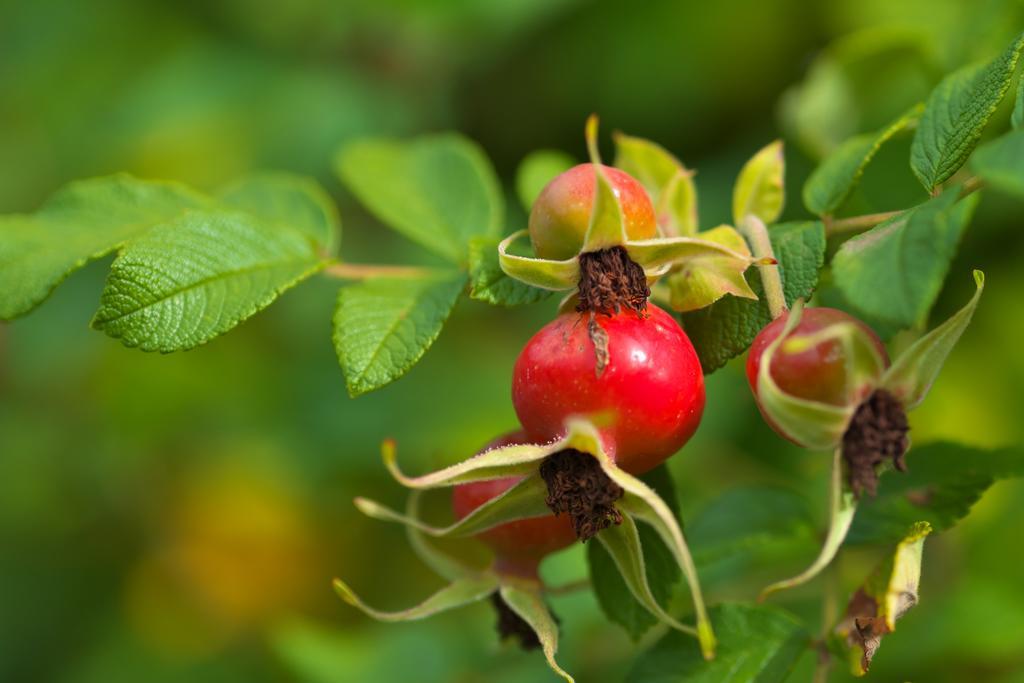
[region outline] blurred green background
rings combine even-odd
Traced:
[[[109,262],[109,258],[74,275],[39,312],[0,329],[0,680],[75,682],[506,682],[554,680],[541,659],[495,643],[489,606],[483,604],[415,624],[377,625],[335,598],[329,580],[341,574],[374,605],[407,607],[441,585],[410,553],[401,530],[360,516],[350,502],[358,492],[398,506],[403,496],[379,463],[378,444],[392,435],[410,472],[460,460],[516,421],[508,398],[512,363],[523,342],[554,312],[552,301],[512,312],[464,302],[428,356],[404,380],[358,400],[348,399],[330,340],[330,316],[339,283],[322,278],[305,284],[241,328],[192,352],[163,356],[130,350],[87,328]],[[805,217],[798,190],[819,156],[852,133],[875,129],[924,97],[942,75],[966,62],[991,56],[1024,26],[1024,1],[726,0],[710,3],[555,0],[178,0],[0,1],[0,212],[30,211],[66,180],[123,170],[213,188],[252,169],[281,169],[314,175],[337,197],[343,218],[342,254],[351,261],[413,262],[427,257],[378,225],[348,197],[330,170],[335,151],[354,136],[456,129],[481,142],[507,186],[512,226],[526,220],[512,193],[516,165],[532,149],[552,146],[582,158],[585,115],[600,112],[606,137],[613,128],[659,141],[696,169],[703,227],[727,220],[732,178],[749,155],[776,136],[787,140],[787,218]],[[961,526],[926,542],[921,603],[883,644],[870,675],[878,680],[1024,682],[1024,482],[997,483]],[[971,267],[984,268],[990,284],[973,323],[923,408],[911,415],[915,443],[949,439],[986,447],[1021,443],[1023,435],[1022,206],[986,192],[932,318],[941,319],[969,297]],[[784,520],[809,538],[822,525],[828,458],[788,446],[762,425],[736,363],[708,378],[708,412],[696,439],[670,463],[687,521],[714,507],[733,530],[763,522],[746,513],[742,486],[801,502]],[[622,631],[605,620],[589,592],[553,600],[564,627],[560,662],[582,681],[621,681],[638,651]],[[807,563],[806,543],[790,553],[782,542],[717,563],[701,549],[714,535],[695,533],[694,546],[712,599],[752,599],[761,585]],[[851,205],[855,213],[902,208],[923,198],[906,162],[909,139],[885,147]],[[585,575],[584,554],[577,547],[547,562],[544,575],[558,582]],[[850,591],[879,557],[868,551],[843,554],[836,577]],[[819,617],[820,581],[780,601],[815,622]],[[814,657],[806,656],[791,680],[810,680]]]

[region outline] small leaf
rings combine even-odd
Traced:
[[[273,302],[280,294],[324,265],[307,235],[292,229],[266,225],[245,214],[204,211],[191,211],[158,226],[127,244],[112,264],[92,326],[129,346],[148,351],[168,352],[193,348],[227,331]]]
[[[128,240],[191,209],[207,208],[211,203],[208,198],[180,184],[138,180],[125,174],[72,182],[48,200],[35,214],[0,217],[0,320],[9,320],[29,312],[47,298],[61,281],[90,260],[101,257],[115,250]]]
[[[1024,127],[1024,79],[1019,79],[1017,89],[1016,100],[1011,117],[1011,126],[1016,129]]]
[[[588,229],[585,237],[582,251],[591,252],[625,244],[628,238],[619,198],[606,174],[597,149],[597,117],[593,115],[588,120],[586,126],[586,137],[589,156],[595,172],[596,184],[594,199]]]
[[[334,317],[334,344],[343,370],[350,395],[355,396],[377,389],[401,377],[419,360],[436,339],[466,284],[467,276],[463,273],[443,273],[435,276],[403,279],[377,278],[344,287],[340,290]]]
[[[836,449],[833,460],[829,491],[830,508],[829,513],[829,526],[826,537],[818,556],[810,566],[798,575],[786,580],[774,583],[762,590],[760,597],[761,601],[772,593],[801,585],[812,579],[828,566],[839,550],[848,532],[854,517],[857,501],[844,482],[841,451]]]
[[[555,291],[573,289],[577,286],[579,278],[579,264],[576,258],[559,261],[517,255],[509,253],[508,249],[515,240],[527,234],[525,229],[513,233],[501,241],[498,246],[498,258],[501,269],[508,277],[533,287]]]
[[[777,140],[758,151],[743,167],[737,179],[733,193],[733,215],[735,224],[740,224],[748,214],[753,214],[767,224],[775,223],[782,211],[784,202],[784,166],[783,143]]]
[[[917,604],[924,539],[933,531],[927,522],[917,522],[911,526],[905,537],[898,544],[893,554],[884,560],[851,599],[843,619],[835,626],[829,639],[831,648],[849,662],[851,674],[861,676],[867,672],[883,637],[895,630],[897,620]]]
[[[728,294],[738,297],[757,300],[757,296],[747,283],[744,274],[752,261],[746,240],[731,226],[720,226],[698,234],[698,239],[720,244],[745,258],[722,255],[684,261],[673,270],[667,279],[670,290],[670,305],[675,311],[686,312],[706,307]]]
[[[915,447],[906,455],[907,471],[899,476],[883,476],[880,480],[877,496],[862,508],[849,533],[847,544],[896,543],[909,525],[917,521],[927,521],[937,532],[949,529],[969,514],[972,507],[995,481],[1012,477],[1024,477],[1024,450],[1019,445],[996,450],[981,449],[953,443],[934,443]]]
[[[500,595],[509,608],[529,624],[537,635],[550,668],[569,683],[574,683],[574,679],[557,664],[555,658],[558,648],[558,628],[556,623],[538,591],[532,585],[507,584],[500,587]]]
[[[1019,128],[978,148],[971,159],[971,166],[975,173],[992,187],[1024,199],[1024,128]]]
[[[900,132],[915,124],[921,113],[922,106],[918,105],[881,131],[856,136],[844,142],[817,167],[808,179],[803,188],[803,198],[805,205],[810,212],[819,215],[828,215],[840,208],[848,196],[858,184],[866,168],[883,144]]]
[[[529,213],[536,199],[547,184],[557,176],[574,166],[576,162],[571,156],[564,152],[555,150],[537,150],[527,155],[519,165],[516,174],[516,188],[518,196],[525,210]]]
[[[342,178],[355,195],[380,220],[412,240],[454,263],[466,263],[468,241],[475,236],[499,236],[504,218],[503,200],[498,181],[489,161],[476,144],[457,134],[443,134],[402,141],[383,139],[367,139],[348,144],[337,157],[337,168]]]
[[[478,237],[470,241],[469,261],[470,289],[471,298],[491,304],[510,307],[534,303],[550,297],[550,291],[531,286],[519,280],[509,277],[501,268],[498,249],[499,239]]]
[[[833,259],[832,266],[835,283],[849,303],[863,313],[903,327],[923,327],[932,306],[940,291],[962,235],[977,203],[977,194],[957,202],[957,191],[952,189],[925,203],[907,211],[844,243]]]
[[[378,621],[391,622],[412,621],[426,618],[441,612],[449,610],[484,599],[498,589],[498,579],[494,574],[485,573],[478,575],[468,576],[457,579],[437,592],[418,605],[405,610],[390,612],[381,611],[370,607],[359,598],[341,579],[335,578],[333,584],[335,590],[344,601]]]
[[[702,659],[700,650],[692,640],[679,632],[671,632],[638,658],[626,679],[630,683],[749,683],[781,683],[785,681],[797,661],[810,645],[811,636],[793,615],[777,607],[726,602],[711,609],[711,616],[721,641],[716,659],[709,662]]]
[[[422,522],[419,518],[401,514],[366,498],[356,498],[355,506],[367,516],[384,521],[395,522],[414,528],[421,532],[434,537],[462,537],[474,535],[504,523],[532,517],[547,516],[552,514],[546,503],[547,485],[538,473],[534,472],[515,485],[487,501],[459,520],[445,527],[433,526]]]
[[[286,173],[262,173],[247,177],[230,185],[220,193],[220,201],[229,206],[243,210],[263,221],[303,232],[318,245],[322,256],[331,256],[337,251],[340,234],[340,220],[333,202],[325,190],[313,179]]]
[[[638,602],[620,573],[613,558],[601,543],[587,543],[587,555],[592,587],[601,609],[609,619],[621,625],[635,641],[657,622],[652,613]],[[667,604],[671,597],[673,587],[680,579],[680,572],[672,554],[654,530],[648,525],[642,525],[638,530],[645,568],[647,583],[657,605]],[[662,465],[643,476],[644,481],[658,492],[675,514],[674,487],[666,466]]]
[[[976,292],[970,301],[947,321],[919,339],[902,353],[893,363],[882,379],[882,385],[899,398],[908,411],[920,404],[932,385],[952,349],[970,322],[984,287],[984,273],[976,270],[974,274],[976,285]]]
[[[1010,84],[1020,52],[1024,46],[1024,34],[1020,34],[1005,52],[988,64],[965,67],[945,78],[930,94],[911,147],[911,167],[926,190],[931,191],[947,180],[967,161],[991,116],[1002,99]]]
[[[682,315],[683,326],[694,345],[705,373],[709,374],[748,348],[758,333],[772,318],[765,302],[726,296],[711,306]],[[825,236],[821,222],[783,223],[772,227],[769,234],[779,266],[787,303],[791,305],[798,299],[809,297],[817,284],[819,270],[824,262]],[[761,298],[763,293],[759,274],[753,269],[746,274],[752,290]]]
[[[698,227],[696,190],[693,181],[694,172],[685,168],[680,161],[662,147],[648,140],[619,133],[614,136],[617,151],[614,165],[637,179],[645,188],[655,207],[658,223],[667,236],[693,236],[697,234]]]

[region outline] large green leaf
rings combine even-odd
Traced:
[[[517,169],[516,176],[516,190],[521,203],[526,211],[530,212],[536,199],[547,184],[558,175],[575,165],[575,160],[567,153],[556,150],[537,150],[527,155],[522,161]]]
[[[658,621],[649,611],[637,601],[621,575],[612,557],[601,543],[589,542],[586,547],[592,585],[599,604],[607,617],[622,626],[635,641]],[[680,572],[672,554],[658,535],[649,525],[640,525],[638,529],[648,585],[656,602],[663,606],[668,606],[673,587],[680,579]],[[641,478],[666,501],[674,513],[678,514],[674,485],[666,467],[662,465]]]
[[[399,378],[417,362],[436,339],[466,284],[467,276],[463,273],[442,273],[437,275],[403,279],[377,278],[344,287],[340,291],[333,320],[335,348],[344,372],[349,393],[355,396],[377,389]]]
[[[267,223],[272,223],[301,231],[317,244],[323,256],[332,256],[337,249],[340,238],[340,220],[335,205],[325,190],[314,179],[287,173],[260,173],[242,179],[223,189],[219,197],[222,203],[245,211]]]
[[[979,147],[971,159],[971,166],[974,172],[992,187],[1024,198],[1024,128],[1019,128]]]
[[[732,203],[734,224],[741,225],[748,214],[754,215],[767,224],[775,223],[782,211],[785,197],[784,188],[784,158],[782,141],[776,140],[758,151],[742,168],[734,186]]]
[[[8,320],[28,312],[43,301],[63,279],[92,259],[100,257],[116,249],[129,239],[182,214],[185,210],[209,206],[210,200],[182,185],[138,180],[125,174],[71,183],[45,203],[35,214],[0,217],[0,319]]]
[[[962,234],[976,206],[977,196],[970,196],[959,202],[954,188],[925,203],[907,211],[844,243],[832,261],[834,281],[849,303],[864,313],[901,326],[923,326],[930,310],[941,289]]]
[[[470,240],[469,255],[470,295],[474,299],[501,306],[515,306],[538,302],[549,297],[552,291],[532,286],[506,275],[500,265],[498,247],[500,239],[487,237],[477,237]]]
[[[923,186],[930,191],[951,177],[968,159],[990,118],[1009,87],[1019,55],[1024,45],[1024,34],[1020,34],[1004,53],[988,64],[965,67],[945,78],[930,95],[913,141],[911,152],[911,167]]]
[[[337,168],[342,178],[358,199],[382,221],[407,237],[454,263],[466,263],[468,241],[475,236],[496,236],[500,234],[504,215],[503,199],[497,179],[487,158],[475,143],[455,134],[444,134],[403,141],[387,139],[366,139],[348,144],[337,157]]]
[[[312,240],[302,232],[263,223],[246,214],[217,211],[189,211],[156,227],[126,244],[112,265],[92,326],[120,340],[126,345],[148,351],[168,352],[192,348],[225,332],[271,303],[279,294],[324,265]]]
[[[808,211],[818,215],[826,215],[831,214],[840,207],[859,182],[866,168],[882,145],[894,136],[915,122],[920,115],[921,107],[916,107],[881,131],[856,136],[846,141],[823,161],[814,171],[805,184],[803,190],[803,199]]]
[[[710,617],[719,638],[719,648],[713,661],[705,661],[696,642],[685,634],[672,631],[660,640],[648,651],[639,656],[627,678],[630,683],[770,683],[783,682],[799,658],[810,644],[810,636],[801,623],[790,613],[773,606],[726,603],[710,609]]]
[[[763,290],[759,275],[751,269],[747,275],[751,288],[762,300],[755,301],[727,295],[709,307],[682,315],[683,325],[696,349],[705,373],[711,373],[747,349],[759,331],[772,320],[762,296]],[[799,222],[775,225],[769,230],[775,256],[778,260],[787,302],[791,304],[797,299],[809,297],[817,284],[818,272],[824,262],[825,236],[821,222]]]
[[[899,474],[888,474],[881,477],[877,497],[865,500],[847,537],[847,544],[890,543],[898,541],[910,525],[918,521],[926,521],[937,531],[948,529],[964,518],[986,490],[998,479],[1024,476],[1024,450],[1019,445],[995,450],[980,449],[958,444],[940,442],[912,448],[906,457],[908,472]]]

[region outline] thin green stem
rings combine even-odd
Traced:
[[[372,264],[359,264],[336,262],[327,266],[322,272],[325,276],[346,280],[361,280],[378,277],[412,279],[430,275],[433,271],[427,268],[412,266],[403,266]]]
[[[758,265],[767,303],[773,319],[780,317],[787,309],[779,268],[773,250],[766,226],[760,218],[751,214],[746,216],[741,229],[749,240],[756,258],[771,260],[770,264]]]

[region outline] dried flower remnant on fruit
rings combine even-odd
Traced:
[[[611,314],[620,312],[623,307],[640,313],[645,312],[650,291],[643,268],[633,261],[623,247],[617,246],[606,249],[580,254],[578,258],[580,270],[578,312]]]
[[[623,489],[612,481],[601,468],[597,460],[589,454],[573,449],[566,449],[550,456],[541,464],[540,474],[547,484],[548,493],[546,503],[556,516],[565,512],[569,515],[578,538],[585,542],[609,526],[621,524],[622,516],[613,504],[624,494]]]
[[[491,596],[491,601],[497,614],[498,619],[496,625],[496,629],[502,641],[512,638],[517,640],[522,649],[528,651],[541,648],[541,643],[536,633],[530,625],[508,606],[499,593],[495,592]]]
[[[858,407],[843,437],[842,450],[849,472],[849,482],[854,494],[859,497],[865,490],[872,495],[876,494],[878,481],[877,466],[890,460],[898,471],[906,471],[904,456],[909,444],[907,436],[909,426],[903,405],[897,398],[887,391],[881,389],[876,391]]]

